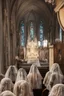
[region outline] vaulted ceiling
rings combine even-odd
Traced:
[[[52,9],[55,7],[50,4],[44,2],[46,1],[42,0],[10,0],[10,10],[11,14],[10,12],[11,18],[11,22],[12,22],[11,26],[13,27],[14,22],[16,22],[15,25],[16,23],[16,31],[19,32],[19,24],[22,19],[27,15],[30,16],[27,14],[30,14],[32,12],[36,14],[38,16],[40,17],[38,18],[43,18],[43,22],[45,27],[44,30],[45,35],[46,39],[47,37],[49,33],[47,33],[51,30],[49,29],[50,27],[50,22],[53,22],[53,14],[54,10]],[[11,29],[13,29],[12,27]],[[15,21],[14,20],[15,18]]]
[[[27,14],[31,12],[32,10],[36,13],[40,15],[45,21],[46,22],[48,23],[50,19],[51,20],[53,17],[50,9],[53,7],[49,8],[51,7],[47,7],[49,6],[43,1],[45,0],[11,0],[11,13],[12,15],[15,9],[16,17],[16,22],[19,23],[21,19],[22,18]],[[52,18],[51,19],[51,17],[52,17]]]

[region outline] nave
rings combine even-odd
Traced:
[[[43,96],[64,96],[64,0],[0,0],[0,96]]]
[[[29,73],[27,73],[25,69],[21,68],[18,70],[15,65],[13,65],[9,66],[9,67],[6,72],[5,75],[1,74],[0,77],[0,96],[63,96],[64,94],[64,76],[62,72],[58,63],[54,63],[49,71],[46,73],[44,79],[42,76],[39,71],[38,66],[36,64],[32,64],[30,68]]]

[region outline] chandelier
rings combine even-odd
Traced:
[[[55,2],[54,1],[56,0],[45,0],[45,2],[51,3],[53,6]]]

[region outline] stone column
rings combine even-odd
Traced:
[[[50,45],[49,48],[49,70],[54,62],[54,50],[53,45]]]
[[[3,63],[3,31],[2,24],[3,26],[2,16],[3,18],[2,13],[2,0],[0,0],[0,74],[3,73],[4,66]]]
[[[10,14],[9,10],[10,12],[10,7],[8,6],[10,6],[9,3],[10,5],[10,1],[8,0],[6,0],[6,5],[7,9],[6,7],[7,11],[7,28],[8,40],[8,66],[7,66],[8,68],[10,64],[11,66],[10,54]]]

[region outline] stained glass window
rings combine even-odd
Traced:
[[[43,46],[43,24],[41,20],[39,28],[40,40],[40,46]]]
[[[33,22],[30,22],[30,39],[33,40],[34,38],[34,26]]]
[[[21,22],[20,29],[21,38],[20,39],[21,46],[25,46],[25,32],[24,28],[25,30],[24,26],[24,22]]]

